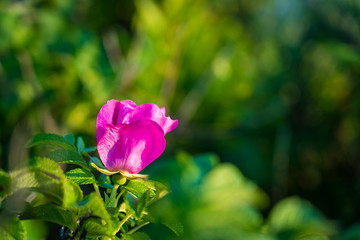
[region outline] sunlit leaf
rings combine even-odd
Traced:
[[[77,184],[81,185],[84,184],[90,184],[95,183],[97,182],[94,175],[89,171],[85,169],[81,168],[76,168],[66,172],[66,177],[71,180]]]
[[[149,180],[145,182],[150,184],[154,187],[150,189],[154,189],[156,193],[155,197],[151,199],[151,202],[155,201],[162,198],[163,197],[167,194],[169,193],[169,191],[168,187],[161,183],[157,181],[153,181]]]
[[[43,157],[36,157],[30,160],[31,169],[34,170],[39,171],[50,174],[54,177],[61,178],[65,177],[65,176],[62,170],[57,163],[47,158]]]
[[[131,235],[121,234],[121,235],[124,240],[135,240]]]
[[[91,216],[85,220],[83,225],[88,234],[89,237],[96,237],[107,236],[111,238],[112,239],[116,239],[118,238],[114,237],[116,233],[120,230],[119,226],[120,222],[118,218],[118,214],[117,210],[112,212],[108,212],[110,215],[111,221],[107,221],[107,222],[100,218]]]
[[[32,166],[31,168],[26,168],[14,171],[10,174],[12,181],[11,187],[12,194],[22,189],[26,189],[44,194],[49,200],[53,201],[59,205],[68,206],[66,205],[71,205],[75,202],[81,200],[82,196],[82,192],[78,185],[66,179],[65,175],[61,172],[61,175],[56,175],[60,173],[58,170],[49,168],[49,172],[45,172],[40,170],[41,169],[36,169],[36,166]]]
[[[109,223],[111,222],[111,218],[105,207],[103,200],[94,192],[93,192],[86,196],[83,201],[78,202],[72,206],[69,207],[70,211],[80,217],[80,216],[84,216],[88,214],[89,212],[93,216],[95,216],[105,220],[105,223]]]
[[[62,206],[65,207],[73,206],[77,202],[83,199],[83,193],[79,186],[75,183],[64,178],[62,181],[63,197],[62,202]]]
[[[25,168],[25,169],[16,170],[10,174],[12,181],[11,187],[12,194],[22,189],[27,189],[44,194],[51,200],[55,202],[60,205],[62,204],[63,194],[63,187],[61,178],[56,179],[40,171],[36,171]]]
[[[156,196],[155,195],[155,188],[152,182],[147,182],[147,180],[139,179],[134,179],[136,180],[131,180],[127,182],[127,183],[123,188],[127,190],[127,191],[131,193],[138,198],[139,198],[149,189],[153,190],[151,191],[150,192],[150,197]]]
[[[139,199],[137,203],[136,210],[136,217],[139,219],[141,219],[143,212],[146,208],[147,205],[150,198],[150,189],[148,189]]]
[[[31,240],[46,239],[48,235],[49,231],[47,223],[42,221],[36,220],[21,220],[21,222],[25,229],[27,234],[27,240]]]
[[[25,240],[26,238],[26,232],[24,227],[17,217],[9,217],[3,216],[0,220],[0,239],[13,240]]]
[[[87,236],[90,237],[95,238],[105,236],[111,236],[111,232],[110,232],[107,224],[100,218],[90,218],[86,220],[85,220],[83,224],[84,230],[85,228],[87,232]]]

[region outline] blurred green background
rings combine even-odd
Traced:
[[[358,221],[360,214],[360,33],[360,0],[271,0],[196,0],[138,0],[134,1],[66,0],[37,0],[17,1],[1,0],[0,5],[0,82],[1,168],[10,170],[24,163],[30,154],[23,147],[30,137],[39,132],[70,133],[83,136],[88,145],[96,145],[95,128],[96,115],[103,104],[109,99],[131,99],[138,104],[152,102],[165,107],[172,118],[179,120],[179,127],[167,136],[167,148],[163,157],[154,163],[151,169],[158,167],[165,173],[172,168],[167,157],[183,151],[191,155],[213,152],[227,166],[237,166],[243,175],[264,190],[262,199],[267,199],[259,215],[269,216],[270,208],[286,197],[295,195],[308,200],[330,219],[336,220],[338,225],[345,228]],[[197,199],[195,190],[191,193],[191,184],[173,180],[173,188],[186,188],[178,192]],[[190,235],[202,229],[196,227],[183,239],[212,239],[204,236]],[[195,170],[199,187],[205,176]],[[190,216],[186,216],[197,223],[203,221]],[[191,214],[204,217],[204,212],[197,214],[195,210]],[[289,198],[296,205],[299,198]],[[197,226],[188,222],[189,226]]]

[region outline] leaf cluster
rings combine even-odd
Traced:
[[[86,147],[81,137],[76,138],[72,134],[64,136],[45,133],[34,136],[27,144],[28,147],[44,146],[52,150],[45,157],[35,157],[30,160],[29,166],[6,173],[0,169],[0,239],[28,239],[25,224],[27,220],[40,220],[54,223],[62,226],[59,236],[63,239],[137,239],[141,238],[149,239],[146,234],[136,232],[142,227],[157,220],[149,214],[148,209],[149,205],[166,195],[168,191],[166,186],[158,182],[145,179],[125,179],[120,182],[115,180],[122,177],[118,174],[111,178],[92,167],[92,163],[104,167],[99,159],[90,155],[97,147]]]

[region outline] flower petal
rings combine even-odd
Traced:
[[[173,120],[169,117],[165,117],[165,108],[159,108],[156,104],[148,103],[149,104],[144,104],[137,107],[133,110],[128,112],[124,118],[122,123],[130,123],[138,120],[145,119],[149,119],[155,122],[161,126],[165,134],[171,131],[176,128],[178,124],[178,120]]]
[[[112,171],[122,171],[129,172],[131,175],[139,172],[161,155],[165,148],[166,144],[162,128],[156,122],[146,119],[136,121],[129,124],[116,126],[110,125],[106,125],[106,132],[98,142],[98,146],[97,147],[100,157],[106,168]]]
[[[164,116],[166,116],[166,111],[165,107],[164,107],[160,108],[160,109]]]
[[[130,100],[126,100],[120,102],[116,100],[110,100],[104,105],[103,105],[97,117],[96,128],[97,126],[97,142],[105,133],[105,129],[108,124],[114,125],[118,125],[122,123],[123,119],[128,112],[136,108],[137,106],[135,103]]]

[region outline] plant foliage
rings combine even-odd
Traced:
[[[111,181],[107,175],[101,174],[95,169],[89,166],[91,161],[100,163],[87,153],[94,148],[86,148],[82,138],[78,137],[75,145],[75,139],[71,134],[64,137],[54,134],[40,134],[33,137],[28,143],[27,147],[43,146],[52,150],[44,157],[35,157],[30,160],[29,166],[18,169],[8,174],[4,171],[0,171],[1,185],[1,213],[2,217],[0,223],[0,239],[27,239],[26,229],[22,225],[22,221],[31,220],[38,220],[51,222],[62,226],[61,237],[65,239],[96,239],[104,237],[108,239],[131,239],[146,235],[145,233],[135,234],[139,229],[154,220],[147,211],[149,205],[160,199],[168,193],[167,187],[158,182],[144,179],[125,179],[119,186],[119,181]],[[85,191],[79,186],[88,185],[92,186],[93,191]],[[74,167],[68,169],[69,165]]]

